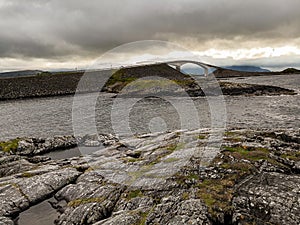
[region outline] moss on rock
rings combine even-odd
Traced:
[[[0,142],[0,150],[3,150],[1,151],[9,153],[11,152],[15,153],[18,147],[18,144],[20,140],[18,137],[17,139],[13,139],[5,142]]]

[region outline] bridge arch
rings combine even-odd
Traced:
[[[174,60],[176,61],[172,61],[164,62],[167,64],[171,66],[174,66],[176,70],[181,71],[181,67],[186,64],[192,64],[197,65],[204,69],[204,76],[208,76],[209,72],[209,69],[211,66],[207,64],[201,62],[190,60]]]

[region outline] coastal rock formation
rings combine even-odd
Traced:
[[[32,205],[37,203],[47,198],[60,189],[68,184],[72,182],[78,177],[80,173],[76,169],[72,168],[64,168],[56,166],[43,168],[45,169],[40,168],[36,170],[30,170],[30,172],[25,172],[21,174],[15,174],[14,176],[10,176],[2,178],[0,178],[0,199],[1,203],[0,216],[13,217],[19,214],[20,212],[25,210]]]
[[[112,135],[106,146],[94,151],[91,155],[55,160],[35,155],[38,151],[32,150],[30,155],[20,155],[13,151],[1,152],[0,202],[0,224],[9,224],[18,218],[19,213],[44,200],[52,197],[51,206],[60,213],[54,224],[103,224],[107,225],[118,224],[130,225],[137,224],[300,224],[300,192],[299,166],[300,158],[300,130],[230,130],[226,132],[219,152],[208,146],[212,142],[216,145],[218,139],[210,139],[218,132],[207,129],[195,131],[180,131],[142,135],[119,141]],[[213,153],[210,161],[205,161],[205,152]],[[55,145],[52,145],[55,152]]]
[[[224,95],[290,95],[297,94],[292,90],[275,86],[265,85],[252,84],[236,83],[224,82],[220,82],[220,86]]]
[[[145,96],[153,94],[157,94],[175,96],[183,96],[188,95],[192,97],[206,96],[223,94],[226,95],[286,95],[295,94],[295,91],[279,87],[266,85],[249,84],[233,83],[229,82],[215,81],[209,77],[197,76],[192,76],[184,74],[164,64],[160,65],[146,66],[141,67],[127,68],[121,69],[114,73],[107,82],[102,91],[106,92],[117,93],[120,95],[125,97],[129,96]]]
[[[249,179],[240,187],[236,193],[236,197],[233,198],[233,204],[234,208],[233,221],[245,221],[260,224],[270,223],[273,224],[298,224],[300,220],[300,206],[299,202],[300,192],[300,174],[290,175],[282,174],[274,172],[269,173],[263,172]],[[247,224],[242,222],[241,222],[241,224]]]
[[[14,222],[6,217],[0,217],[0,225],[14,225]]]
[[[63,136],[48,138],[18,138],[12,141],[4,142],[0,142],[0,149],[1,151],[13,154],[10,161],[14,161],[14,158],[18,156],[36,156],[55,151],[59,151],[76,147],[77,146],[84,146],[88,147],[95,146],[106,146],[111,145],[117,142],[117,138],[110,134],[100,134],[96,135],[86,135],[82,137],[67,136]],[[34,160],[35,158],[30,159]]]
[[[77,146],[77,141],[75,137],[71,136],[66,136],[62,137],[57,137],[44,139],[40,138],[29,138],[23,139],[18,142],[18,146],[15,153],[19,155],[25,155],[29,156],[43,154],[51,151],[67,149],[72,148]]]

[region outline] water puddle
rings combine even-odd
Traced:
[[[79,147],[72,148],[67,150],[55,151],[48,153],[47,153],[42,156],[46,156],[49,157],[53,160],[65,159],[69,158],[82,156],[91,154],[94,152],[99,150],[103,148],[103,147],[98,146],[100,147],[80,147],[80,150]]]
[[[19,214],[19,216],[16,220],[15,224],[18,225],[54,225],[55,220],[58,218],[59,214],[51,205],[48,201],[55,201],[54,198],[51,198],[31,207],[27,210]],[[80,147],[80,151],[78,147],[77,147],[71,149],[58,151],[54,151],[43,155],[49,157],[54,160],[64,159],[86,155],[91,154],[96,151],[102,148],[100,147]]]
[[[59,214],[50,204],[49,201],[53,200],[55,199],[51,198],[31,207],[27,210],[19,214],[19,216],[16,221],[16,225],[54,225],[55,220],[58,218]]]

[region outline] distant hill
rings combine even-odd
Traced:
[[[254,66],[248,66],[244,65],[246,66],[230,66],[224,67],[224,68],[237,71],[248,72],[271,72],[271,71],[260,67]]]
[[[6,72],[0,73],[0,78],[19,77],[28,76],[34,76],[38,74],[44,72],[40,70],[21,70],[23,71],[18,71]]]
[[[288,68],[284,70],[283,69],[282,73],[291,74],[299,73],[300,75],[300,70],[293,68]]]

